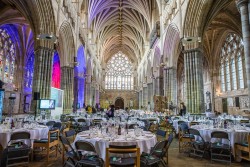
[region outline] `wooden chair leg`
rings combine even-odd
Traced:
[[[56,146],[56,157],[57,159],[58,149],[58,143]]]
[[[49,158],[50,148],[47,148],[47,166],[49,163]]]

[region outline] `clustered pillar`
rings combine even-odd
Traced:
[[[51,88],[52,68],[53,56],[54,50],[49,48],[39,46],[35,51],[35,56],[34,75],[35,73],[33,80],[33,95],[35,91],[40,93],[40,99],[48,99],[50,98]],[[36,111],[37,107],[37,101],[32,100],[31,110]]]
[[[171,67],[171,68],[166,69],[165,76],[166,77],[165,82],[165,95],[167,98],[168,102],[172,102],[175,105],[177,105],[177,71],[175,67]]]
[[[85,100],[86,106],[89,105],[91,105],[91,83],[87,82],[89,83],[86,83],[86,88],[85,92],[86,90],[86,95]]]
[[[153,108],[153,83],[149,83],[147,84],[148,92],[148,101],[150,104],[150,110],[154,109]]]
[[[186,92],[187,108],[187,112],[192,113],[199,113],[204,112],[204,93],[203,88],[203,71],[202,73],[203,65],[203,57],[202,52],[198,49],[190,49],[192,50],[188,50],[184,51],[184,58],[185,76]]]
[[[159,96],[160,94],[160,78],[159,77],[155,77],[157,78],[153,79],[153,90],[154,94]]]
[[[241,16],[242,31],[244,44],[244,52],[245,56],[246,70],[247,79],[248,95],[249,99],[250,97],[250,15],[249,8],[250,4],[249,0],[238,0],[237,3],[237,5],[239,9]]]
[[[64,113],[71,113],[72,111],[73,100],[74,98],[73,90],[74,74],[74,70],[73,68],[68,66],[63,66],[65,67],[61,67],[61,89],[64,90],[64,107],[63,109]]]
[[[144,87],[143,88],[143,105],[144,109],[147,109],[148,101],[148,90],[146,86]]]

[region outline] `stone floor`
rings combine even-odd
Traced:
[[[188,155],[183,153],[179,153],[178,148],[178,142],[176,138],[171,145],[170,149],[169,150],[169,167],[228,167],[226,166],[235,167],[250,167],[250,162],[246,161],[244,161],[240,163],[234,162],[230,165],[222,163],[216,162],[212,162],[211,164],[211,161],[207,159],[203,159],[201,160],[193,157],[189,157]],[[51,160],[50,163],[49,167],[60,167],[62,166],[61,155],[60,153],[57,159],[55,159]],[[42,159],[38,161],[34,161],[30,163],[30,167],[45,167],[44,159]]]

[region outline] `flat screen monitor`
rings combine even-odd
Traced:
[[[53,99],[40,99],[39,108],[40,109],[48,110],[53,109],[55,109],[55,100]]]

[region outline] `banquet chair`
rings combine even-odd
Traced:
[[[157,137],[157,141],[167,140],[166,139],[166,131],[165,130],[157,129],[156,133]]]
[[[106,148],[106,154],[105,167],[140,167],[140,148],[136,147],[136,145],[125,146],[121,146],[109,145],[109,148]],[[110,158],[110,153],[113,153],[117,155],[127,155],[132,153],[135,154],[133,157],[129,157],[123,158],[125,156],[120,157],[116,156],[111,156]]]
[[[197,157],[202,158],[204,157],[205,151],[208,151],[209,143],[210,142],[205,142],[205,141],[202,136],[201,136],[199,131],[196,129],[189,128],[188,130],[189,134],[194,136],[194,140],[191,142],[192,146],[191,150],[189,154],[190,155],[196,156]]]
[[[62,126],[62,123],[60,122],[55,122],[52,128],[53,129],[57,129],[61,130]]]
[[[169,164],[168,163],[168,151],[171,144],[173,140],[174,136],[174,134],[172,133],[170,134],[169,135],[167,140],[167,144],[165,148],[165,153],[166,161],[165,165]],[[165,162],[164,160],[163,162]]]
[[[249,120],[240,120],[240,123],[249,123]]]
[[[230,140],[227,132],[219,131],[215,131],[211,133],[210,150],[211,157],[211,161],[229,162],[231,165],[231,149]],[[222,139],[223,140],[228,142],[228,144],[226,144],[222,143]],[[219,142],[211,142],[215,139],[219,140]]]
[[[163,158],[165,154],[165,149],[167,145],[167,140],[162,140],[164,141],[160,141],[156,143],[154,147],[150,150],[150,153],[147,153],[143,152],[141,156],[141,166],[145,166],[148,167],[146,166],[158,165],[160,162],[163,166],[167,166],[166,165],[163,159]]]
[[[77,132],[73,129],[69,130],[64,132],[64,133],[67,139],[73,140],[71,141],[73,142],[75,138],[76,133]]]
[[[194,136],[189,134],[188,131],[188,127],[186,123],[181,123],[179,126],[179,132],[178,136],[179,142],[179,152],[185,151],[185,149],[190,149],[191,147],[191,143],[194,139]]]
[[[10,140],[8,146],[5,150],[3,155],[6,157],[6,167],[13,166],[15,166],[28,165],[29,163],[30,158],[29,158],[31,151],[31,146],[30,133],[28,132],[16,132],[12,134],[11,135]],[[26,143],[28,144],[25,144]]]
[[[50,127],[48,128],[51,129],[55,123],[55,121],[48,121],[46,124],[46,126]]]
[[[100,125],[102,120],[103,119],[93,119],[92,123],[94,124],[92,125]]]
[[[199,122],[192,121],[191,123],[190,121],[190,126],[197,125],[199,125]]]
[[[247,138],[247,142],[240,143],[236,143],[235,146],[235,153],[236,157],[239,156],[239,157],[248,161],[250,161],[250,133]],[[241,154],[239,155],[237,155],[240,150]],[[246,154],[248,155],[243,155]]]
[[[92,143],[86,141],[82,141],[80,140],[75,142],[75,147],[78,153],[81,157],[81,158],[78,162],[77,160],[76,166],[98,166],[102,167],[104,164],[104,162],[98,155],[95,148]],[[81,156],[81,152],[82,152],[85,151],[89,153],[82,155]]]
[[[34,140],[33,149],[34,147],[33,151],[33,155],[35,151],[36,152],[40,152],[39,151],[40,150],[36,151],[35,148],[45,148],[46,150],[46,161],[48,166],[49,159],[49,155],[55,152],[56,154],[56,158],[57,156],[58,149],[59,143],[59,130],[57,129],[58,130],[50,131],[48,133],[48,138],[46,139]],[[42,154],[41,150],[40,153],[38,154]],[[52,148],[56,147],[55,148],[55,149]],[[57,134],[55,135],[52,134]]]
[[[80,158],[78,153],[77,153],[71,145],[69,141],[68,142],[67,138],[61,135],[60,137],[59,137],[64,149],[65,153],[63,153],[63,158],[62,156],[63,161],[62,164],[63,162],[63,167],[67,165],[69,165],[71,167],[75,167],[78,160],[79,162]],[[66,155],[67,159],[64,163],[64,155]]]
[[[135,126],[138,126],[138,124],[129,124],[128,129],[134,129]]]

